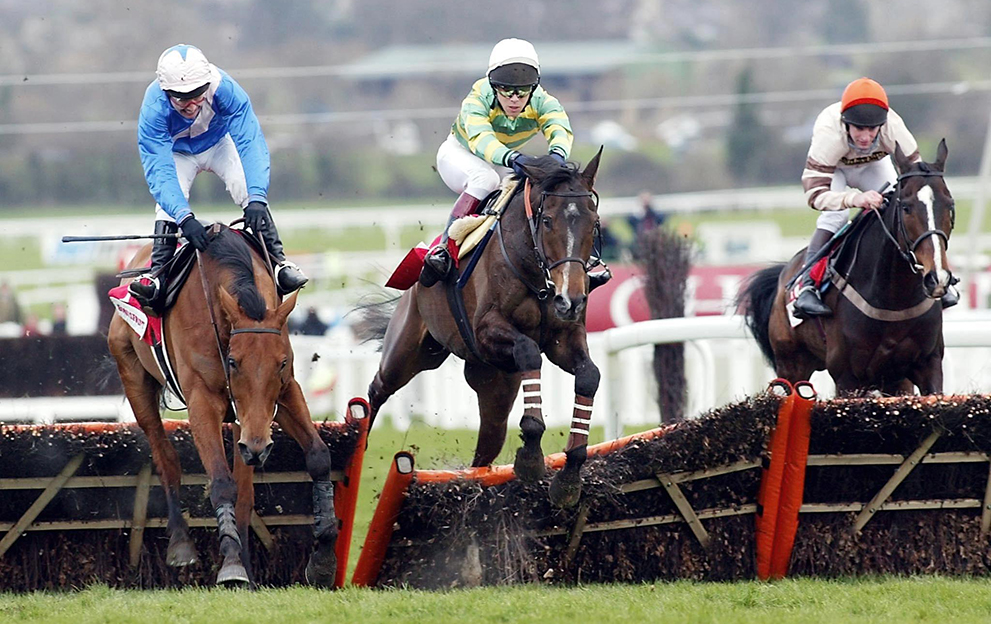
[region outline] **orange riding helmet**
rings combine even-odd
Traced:
[[[889,106],[887,96],[880,84],[869,78],[864,77],[853,81],[844,90],[841,100],[841,120],[847,124],[863,127],[875,127],[883,125],[886,121]]]

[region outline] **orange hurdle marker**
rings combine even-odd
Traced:
[[[776,379],[769,384],[769,392],[780,398],[777,424],[771,436],[766,457],[762,460],[762,474],[758,500],[756,520],[756,542],[757,576],[763,581],[771,577],[775,536],[778,520],[780,499],[789,439],[789,432],[793,410],[795,393],[793,386],[785,379]]]
[[[346,424],[357,423],[359,428],[359,436],[354,451],[345,468],[343,481],[335,485],[335,511],[340,521],[339,531],[335,551],[337,558],[337,567],[335,579],[335,587],[342,588],[346,581],[347,566],[352,538],[357,500],[364,455],[366,450],[369,427],[370,406],[364,398],[354,398],[349,402],[345,418]]]
[[[373,585],[377,579],[384,561],[387,548],[392,536],[394,525],[402,506],[408,488],[414,476],[414,456],[407,452],[401,451],[396,454],[381,493],[379,502],[374,513],[363,548],[360,554],[352,580],[353,585],[362,587]]]

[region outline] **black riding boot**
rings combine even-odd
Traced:
[[[268,250],[269,256],[275,268],[275,277],[278,293],[282,296],[292,293],[306,284],[309,280],[294,263],[286,259],[282,243],[270,211],[269,209],[266,221],[267,225],[262,230],[262,237]]]
[[[164,294],[166,276],[165,266],[173,259],[177,245],[177,238],[154,238],[151,257],[151,265],[147,272],[129,284],[128,290],[138,301],[142,306],[157,309],[160,303],[160,297]],[[178,226],[174,221],[156,220],[154,228],[155,235],[178,233]]]
[[[611,280],[613,276],[610,269],[608,267],[604,262],[600,262],[602,270],[593,273],[589,273],[589,294],[597,288],[604,285]]]
[[[945,309],[952,307],[958,304],[960,299],[960,295],[958,290],[955,286],[960,280],[954,276],[950,279],[950,283],[944,295],[941,299],[942,308]]]
[[[807,272],[801,278],[801,287],[794,308],[794,313],[797,318],[803,319],[815,316],[832,316],[832,310],[821,301],[819,292],[810,276],[811,266]],[[826,243],[832,238],[833,234],[827,230],[817,228],[814,233],[807,249],[803,265],[808,263],[822,247]]]
[[[459,218],[476,212],[481,200],[463,191],[455,203],[439,242],[431,248],[424,258],[424,264],[419,277],[419,283],[424,287],[431,287],[439,281],[448,277],[453,266],[453,261],[448,246],[450,225]]]

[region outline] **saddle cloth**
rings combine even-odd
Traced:
[[[832,283],[826,277],[829,264],[831,258],[838,246],[834,246],[833,251],[819,260],[808,270],[815,286],[820,293],[824,293]],[[802,280],[796,280],[792,287],[788,290],[786,301],[786,308],[788,312],[789,321],[792,327],[796,327],[805,320],[795,316],[794,311],[794,306],[802,286]]]
[[[455,260],[455,266],[458,267],[458,261],[476,248],[487,230],[498,217],[494,215],[472,214],[457,219],[449,227],[448,251]],[[417,281],[423,265],[424,259],[430,248],[439,243],[442,236],[438,235],[429,246],[422,242],[408,252],[385,284],[387,287],[406,290],[413,286]]]

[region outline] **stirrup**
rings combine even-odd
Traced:
[[[137,299],[142,306],[149,307],[153,305],[158,299],[161,292],[161,283],[159,277],[151,273],[144,273],[128,285],[128,292]],[[149,283],[141,283],[146,279]]]
[[[452,260],[446,245],[439,245],[432,248],[424,258],[423,265],[418,282],[423,286],[428,288],[432,286],[442,279],[446,279],[451,270],[452,264]]]
[[[276,265],[275,274],[275,282],[280,295],[284,296],[297,290],[302,287],[308,282],[308,278],[302,272],[296,264],[288,260],[283,260]]]

